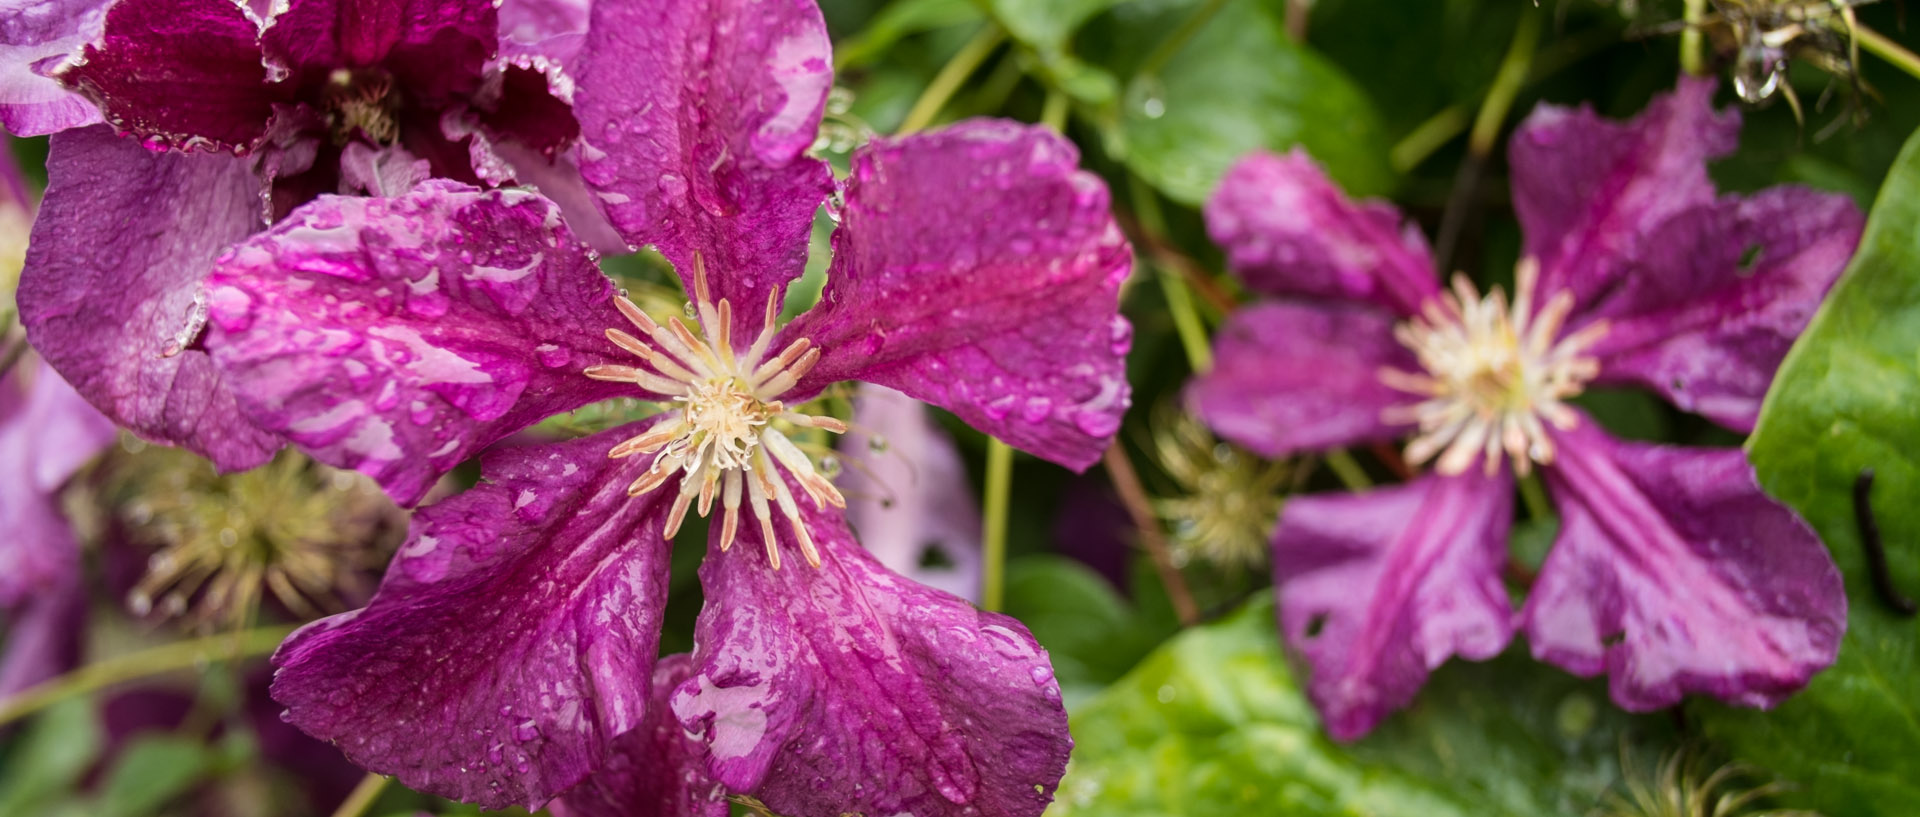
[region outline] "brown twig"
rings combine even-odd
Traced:
[[[1167,540],[1139,478],[1119,441],[1115,440],[1104,453],[1104,463],[1118,495],[1140,533],[1141,544],[1148,553],[1165,588],[1176,615],[1184,626],[1192,626],[1200,621],[1200,611],[1182,573],[1173,562]]]

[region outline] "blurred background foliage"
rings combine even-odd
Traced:
[[[1265,565],[1182,537],[1196,528],[1261,538],[1282,493],[1395,479],[1392,453],[1265,466],[1180,424],[1179,389],[1206,357],[1207,335],[1243,296],[1206,236],[1197,210],[1227,166],[1249,150],[1303,147],[1353,194],[1389,198],[1418,220],[1444,263],[1487,284],[1510,277],[1520,240],[1508,199],[1503,137],[1538,103],[1588,104],[1607,116],[1630,117],[1679,75],[1684,0],[944,0],[822,0],[840,73],[819,149],[844,171],[847,154],[871,135],[981,115],[1052,123],[1080,144],[1086,165],[1107,179],[1138,259],[1123,305],[1136,330],[1129,370],[1136,404],[1106,465],[1079,476],[1022,455],[1014,460],[1004,607],[1049,647],[1071,716],[1078,747],[1052,815],[1610,815],[1720,817],[1802,808],[1835,817],[1911,815],[1920,801],[1920,624],[1887,611],[1864,575],[1847,492],[1859,467],[1880,468],[1881,517],[1899,585],[1920,593],[1920,506],[1900,499],[1920,489],[1920,360],[1920,153],[1900,151],[1920,122],[1920,80],[1870,55],[1856,67],[1870,94],[1811,59],[1790,62],[1784,79],[1803,111],[1779,94],[1744,111],[1741,148],[1711,171],[1724,189],[1741,192],[1788,181],[1842,192],[1877,210],[1867,251],[1786,371],[1752,450],[1766,484],[1817,524],[1848,575],[1854,627],[1837,667],[1772,714],[1699,704],[1637,717],[1613,709],[1603,687],[1525,659],[1523,645],[1493,661],[1444,667],[1414,705],[1360,743],[1340,745],[1321,734],[1276,638]],[[327,815],[353,792],[355,814],[476,813],[393,785],[375,789],[324,747],[299,743],[264,694],[263,659],[284,629],[247,640],[192,631],[128,610],[128,595],[149,552],[92,548],[88,560],[106,589],[91,596],[86,659],[111,670],[27,718],[0,701],[0,815]],[[1591,391],[1578,402],[1620,436],[1691,444],[1740,444],[1738,437],[1639,393]],[[704,526],[690,523],[679,539],[664,652],[689,649]],[[83,477],[70,505],[101,504],[118,474],[148,454],[128,445]],[[1859,22],[1912,49],[1900,2],[1861,5]],[[1558,523],[1532,516],[1515,528],[1515,559],[1537,565]],[[671,280],[655,257],[608,259],[635,291]],[[790,309],[818,296],[831,222],[821,217],[808,278],[790,294]],[[983,436],[944,416],[978,485],[988,454]],[[1706,69],[1725,77],[1738,68],[1738,50],[1708,37]],[[13,143],[30,176],[39,172],[44,140]],[[111,518],[75,514],[93,542]],[[267,599],[269,620],[303,619]],[[1717,5],[1828,7],[1820,1]]]

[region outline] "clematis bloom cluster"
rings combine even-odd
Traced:
[[[1777,366],[1854,250],[1863,219],[1847,198],[1782,186],[1747,196],[1718,194],[1705,163],[1737,145],[1738,115],[1713,111],[1711,82],[1687,79],[1631,122],[1607,122],[1589,111],[1542,106],[1515,132],[1510,149],[1515,208],[1526,237],[1511,297],[1498,286],[1483,294],[1461,277],[1442,287],[1423,238],[1387,204],[1350,202],[1305,155],[1253,155],[1236,165],[1206,209],[1209,230],[1250,286],[1271,298],[1235,313],[1217,340],[1217,367],[1192,384],[1188,396],[1202,417],[1222,435],[1268,457],[1408,437],[1406,459],[1433,468],[1405,484],[1355,494],[1294,497],[1285,505],[1272,541],[1281,630],[1310,666],[1309,692],[1333,736],[1355,739],[1412,698],[1430,671],[1452,656],[1488,659],[1523,630],[1535,657],[1581,675],[1608,673],[1613,700],[1633,711],[1669,706],[1688,693],[1706,693],[1740,705],[1770,706],[1835,660],[1847,605],[1838,571],[1810,526],[1761,492],[1743,452],[1631,442],[1610,436],[1573,400],[1590,386],[1642,387],[1734,431],[1750,431]],[[1516,479],[1537,469],[1559,508],[1558,538],[1516,615],[1503,580]]]

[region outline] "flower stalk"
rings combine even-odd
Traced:
[[[92,663],[27,689],[0,702],[0,726],[19,720],[66,699],[87,694],[124,682],[196,667],[208,662],[221,660],[238,661],[270,654],[296,628],[290,625],[259,628],[177,642]]]
[[[1006,540],[1012,469],[1013,452],[1011,446],[996,438],[989,438],[987,454],[983,506],[983,547],[982,606],[988,611],[1000,611],[1004,604]]]

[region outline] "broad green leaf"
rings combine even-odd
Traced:
[[[1129,167],[1173,199],[1194,206],[1206,200],[1230,165],[1255,148],[1281,151],[1301,145],[1352,195],[1378,195],[1387,192],[1395,180],[1386,160],[1389,147],[1379,117],[1368,97],[1338,67],[1287,37],[1280,21],[1257,3],[1232,2],[1209,21],[1157,73],[1137,76],[1128,87],[1123,105],[1120,149]]]
[[[978,21],[982,17],[979,7],[970,0],[901,0],[887,6],[858,34],[835,43],[835,66],[840,70],[863,67],[881,58],[903,38],[926,31]]]
[[[94,813],[100,817],[137,817],[151,813],[189,790],[205,776],[214,761],[214,751],[195,738],[166,734],[155,734],[133,738],[127,743],[101,788]]]
[[[1062,50],[1075,31],[1092,16],[1114,5],[1119,0],[983,0],[998,22],[1005,27],[1014,39],[1043,52],[1057,52]]]
[[[1484,664],[1455,662],[1439,671],[1415,705],[1363,741],[1345,746],[1327,738],[1289,670],[1276,637],[1272,597],[1264,595],[1224,620],[1186,631],[1163,646],[1127,677],[1074,713],[1071,723],[1077,746],[1050,817],[1161,815],[1251,815],[1407,817],[1528,817],[1585,814],[1618,779],[1621,751],[1650,758],[1655,752],[1644,741],[1671,734],[1660,718],[1626,716],[1609,708],[1603,687],[1533,663],[1517,652]]]
[[[0,759],[0,817],[37,817],[46,813],[47,804],[73,787],[93,762],[103,743],[102,730],[90,701],[75,699],[56,704],[32,721],[9,752]]]
[[[1875,469],[1874,506],[1896,587],[1920,595],[1920,456],[1920,132],[1909,140],[1881,191],[1855,258],[1779,372],[1748,450],[1765,489],[1801,513],[1818,530],[1845,575],[1850,607],[1849,627],[1836,664],[1813,679],[1807,689],[1768,714],[1701,703],[1694,710],[1706,731],[1746,760],[1766,766],[1798,786],[1786,801],[1818,809],[1830,817],[1910,816],[1920,802],[1920,619],[1895,614],[1876,596],[1854,516],[1852,489],[1862,468]]]
[[[1033,554],[1008,562],[1005,611],[1023,622],[1047,650],[1070,707],[1086,692],[1115,681],[1153,648],[1169,631],[1148,621],[1116,593],[1105,579],[1077,561],[1051,554]]]

